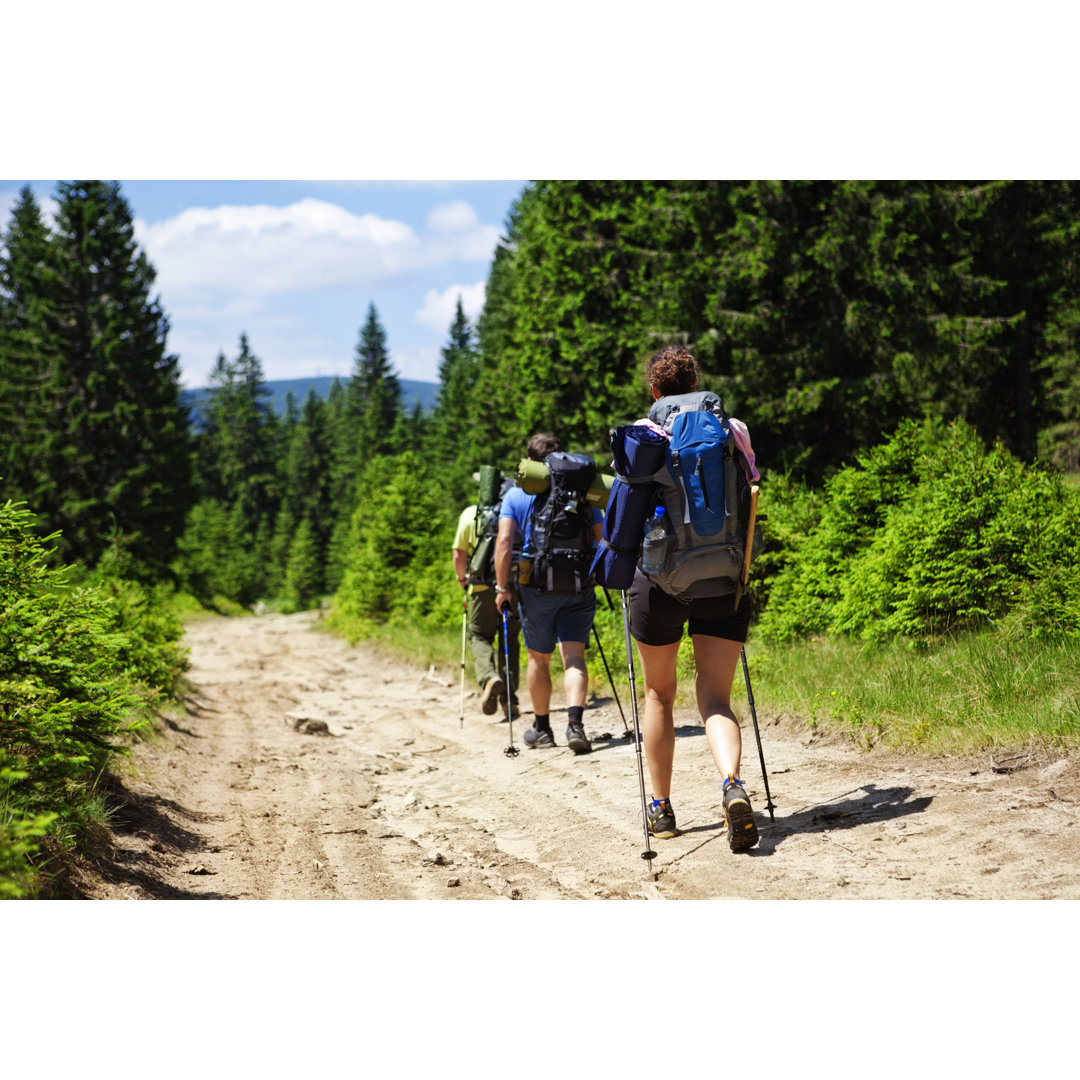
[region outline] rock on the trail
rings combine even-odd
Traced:
[[[1068,771],[1069,765],[1069,758],[1062,758],[1042,769],[1038,774],[1040,780],[1048,780],[1055,779]]]
[[[330,736],[331,734],[328,724],[322,719],[298,713],[287,713],[285,717],[285,722],[300,734],[323,736]]]

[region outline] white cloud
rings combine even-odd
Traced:
[[[235,295],[273,296],[292,291],[361,287],[401,280],[452,260],[489,260],[500,233],[496,227],[481,225],[468,203],[450,203],[431,212],[428,235],[420,235],[409,225],[369,213],[357,215],[326,201],[308,198],[285,207],[224,205],[213,208],[191,208],[161,223],[136,222],[136,236],[158,273],[158,286],[175,306],[183,295],[190,297],[223,291]]]
[[[435,382],[439,381],[439,366],[442,360],[440,348],[436,346],[413,345],[400,348],[391,348],[391,361],[395,371],[401,378],[405,379]]]
[[[427,221],[429,229],[433,232],[442,233],[453,233],[466,231],[475,227],[479,224],[477,215],[473,207],[468,202],[457,200],[452,202],[438,205],[429,212]]]
[[[433,330],[444,333],[448,330],[455,316],[458,297],[461,296],[463,309],[467,319],[474,324],[482,310],[485,296],[485,280],[472,285],[452,285],[442,290],[431,289],[425,293],[422,307],[414,313],[414,321]]]

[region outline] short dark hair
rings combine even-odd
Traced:
[[[526,451],[528,459],[542,463],[550,453],[561,450],[561,441],[552,433],[536,433],[529,440]]]
[[[683,345],[669,345],[655,352],[648,360],[645,370],[645,377],[651,388],[655,388],[663,396],[690,393],[696,390],[701,370],[696,360]]]

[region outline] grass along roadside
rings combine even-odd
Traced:
[[[754,675],[756,701],[806,717],[807,726],[845,731],[860,745],[950,753],[1034,743],[1048,744],[1063,749],[1080,745],[1080,659],[1074,642],[1025,644],[994,630],[983,630],[943,642],[932,649],[917,650],[901,640],[875,646],[843,639],[819,638],[790,646],[754,649],[752,640],[746,650]]]

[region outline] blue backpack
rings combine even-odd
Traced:
[[[663,568],[646,576],[670,594],[687,599],[736,593],[741,581],[750,512],[750,487],[720,399],[709,391],[660,398],[650,411],[648,418],[670,434],[665,465],[653,476],[657,505],[665,507],[664,535],[645,540],[646,547],[662,546],[662,552],[651,551]]]

